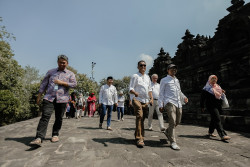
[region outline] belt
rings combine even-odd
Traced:
[[[153,100],[157,100],[159,99],[155,99]]]

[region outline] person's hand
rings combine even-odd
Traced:
[[[40,104],[41,94],[39,93],[37,97],[36,104],[39,105]]]
[[[115,104],[116,108],[118,105],[116,102]]]
[[[58,79],[56,79],[55,78],[54,83],[60,85],[62,84],[62,81]]]
[[[138,97],[139,93],[138,92],[134,92],[135,97]]]
[[[102,104],[99,104],[99,106],[100,108]]]
[[[205,112],[205,109],[203,108],[200,109],[202,110],[200,111]]]
[[[133,107],[132,106],[132,101],[130,99],[129,104],[129,106]]]
[[[152,107],[153,104],[153,99],[150,99],[150,102],[149,102]]]
[[[62,81],[58,79],[57,79],[53,81],[55,82],[54,83],[58,85],[67,86],[68,86],[67,82]]]
[[[165,108],[161,107],[159,109],[162,114],[164,110],[164,109]]]
[[[188,98],[185,97],[184,100],[185,103],[188,103]]]
[[[222,93],[224,93],[224,95],[226,91],[222,89]]]

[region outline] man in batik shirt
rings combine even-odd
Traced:
[[[69,100],[69,88],[73,88],[77,86],[76,79],[74,73],[66,69],[68,65],[68,57],[64,55],[59,55],[57,60],[58,68],[52,69],[48,71],[42,82],[40,86],[39,93],[37,99],[37,104],[39,105],[42,94],[45,93],[42,104],[42,115],[37,128],[36,138],[30,142],[30,145],[37,145],[41,147],[42,141],[45,137],[49,121],[52,114],[53,110],[55,110],[55,121],[53,126],[51,142],[58,142],[59,140],[58,135],[59,137],[59,131],[62,125],[62,120],[66,107],[66,105]]]

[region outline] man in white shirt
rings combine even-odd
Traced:
[[[117,92],[116,87],[112,85],[113,83],[113,76],[112,78],[111,76],[107,78],[107,84],[103,85],[102,86],[99,93],[99,105],[102,109],[100,117],[100,121],[99,128],[102,128],[102,124],[105,116],[106,115],[106,111],[108,108],[107,123],[107,130],[112,130],[111,126],[110,128],[111,120],[111,119],[113,107],[114,103],[117,107],[118,98],[117,100]]]
[[[150,103],[149,107],[148,122],[148,124],[149,130],[153,131],[152,126],[152,122],[154,111],[156,110],[159,122],[159,124],[160,130],[164,132],[167,129],[164,126],[163,115],[159,110],[158,99],[159,97],[160,85],[158,82],[157,84],[158,76],[157,74],[153,74],[151,77],[152,81],[151,83],[152,91],[153,101],[154,99],[152,106]]]
[[[177,69],[176,65],[172,64],[170,64],[167,69],[168,73],[167,77],[163,78],[160,83],[160,92],[158,102],[161,113],[165,110],[167,112],[169,121],[169,125],[168,129],[164,132],[171,144],[171,148],[175,150],[180,150],[180,147],[176,144],[175,133],[175,129],[178,124],[180,124],[181,120],[182,112],[182,104],[188,103],[188,99],[181,91],[179,80],[176,77]]]
[[[153,104],[153,99],[152,95],[151,82],[149,77],[146,73],[145,75],[146,67],[146,62],[142,60],[138,62],[138,67],[139,72],[135,74],[131,77],[129,90],[132,95],[132,103],[136,117],[136,125],[135,136],[136,142],[138,147],[143,147],[144,145],[144,122],[148,109],[148,105],[149,103]]]

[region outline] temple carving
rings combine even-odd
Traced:
[[[150,69],[149,74],[157,73],[160,79],[166,76],[166,68],[168,64],[173,63],[178,66],[178,71],[177,76],[181,84],[182,90],[189,98],[190,103],[183,107],[184,110],[183,121],[188,121],[200,123],[202,124],[209,121],[208,113],[201,113],[199,104],[200,94],[201,91],[208,79],[209,75],[214,74],[218,76],[218,83],[225,90],[230,104],[230,108],[224,111],[222,120],[225,128],[232,130],[240,130],[250,132],[250,3],[244,4],[244,0],[231,0],[232,6],[228,7],[229,14],[220,20],[213,37],[209,37],[198,34],[195,36],[188,30],[186,30],[185,35],[182,37],[183,41],[178,45],[177,50],[173,58],[161,48],[160,52],[154,62],[154,66]]]

